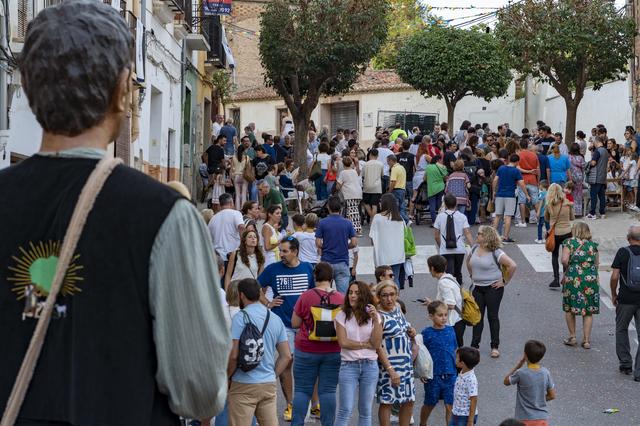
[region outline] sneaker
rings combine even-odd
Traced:
[[[601,214],[599,218],[601,219],[605,219],[606,217],[606,215],[605,214]]]
[[[399,422],[399,416],[392,414],[390,416],[390,422],[393,423],[398,424]]]
[[[408,227],[411,227],[412,226],[414,222],[411,220],[409,220],[407,224]]]
[[[320,418],[320,404],[318,403],[311,408],[310,411],[311,416],[315,418]]]
[[[414,418],[415,417],[411,416],[409,424],[412,425],[415,423]],[[639,379],[636,379],[636,381],[640,381]]]
[[[292,404],[289,403],[283,413],[283,419],[287,422],[291,422],[292,420]]]
[[[560,288],[560,284],[559,284],[558,280],[554,279],[549,285],[549,289],[551,289],[556,290]]]
[[[515,224],[515,227],[526,228],[527,226],[526,222],[520,222]]]
[[[502,240],[503,243],[514,243],[517,241],[509,237],[503,237]]]
[[[531,217],[530,215],[529,222],[531,224],[536,224],[538,223],[538,219],[537,216],[533,215]]]
[[[545,242],[545,240],[543,239],[536,239],[534,242],[537,244],[544,244]]]
[[[592,220],[596,220],[597,218],[597,216],[596,215],[588,214],[587,213],[586,218]]]
[[[619,367],[620,372],[623,374],[627,375],[631,375],[633,373],[633,369],[628,367]]]

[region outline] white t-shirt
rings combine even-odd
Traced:
[[[436,299],[441,301],[448,305],[454,305],[462,312],[462,297],[460,287],[454,277],[449,274],[445,274],[438,280],[437,287]],[[461,318],[456,310],[448,310],[448,325],[454,326]]]
[[[299,256],[299,261],[306,262],[315,264],[320,261],[320,257],[318,254],[318,250],[316,245],[316,241],[315,232],[305,232],[297,231],[291,235],[298,240],[300,245]]]
[[[440,244],[439,253],[440,255],[449,254],[466,254],[465,245],[465,239],[463,230],[469,228],[467,217],[458,211],[445,210],[437,215],[434,227],[440,231]],[[457,241],[457,248],[453,249],[446,249],[447,217],[453,213],[453,217],[456,237]]]
[[[214,250],[225,260],[227,260],[227,255],[232,252],[238,249],[240,245],[240,234],[237,226],[244,224],[242,212],[229,208],[220,211],[214,215],[208,225],[209,230],[211,234]]]
[[[317,161],[320,161],[322,170],[327,170],[331,159],[331,156],[326,153],[319,153],[317,156]]]
[[[378,161],[380,161],[383,165],[383,172],[385,176],[389,176],[389,166],[387,162],[387,158],[389,155],[393,155],[393,151],[390,149],[386,147],[379,147],[378,150]]]
[[[362,199],[362,188],[361,186],[362,182],[356,171],[353,169],[344,169],[339,175],[336,181],[342,185],[340,189],[345,199],[345,200],[356,199]]]
[[[384,168],[383,164],[378,160],[376,159],[367,161],[362,169],[362,171],[364,178],[364,185],[363,189],[364,193],[381,194],[382,190],[382,183],[381,178]]]
[[[373,219],[371,225],[369,235],[373,242],[374,260],[374,266],[404,264],[405,260],[404,241],[404,220],[394,221],[381,214],[376,214]]]
[[[473,369],[463,374],[458,374],[454,387],[454,401],[452,409],[452,413],[457,416],[470,416],[469,412],[471,403],[470,397],[478,397],[478,383]],[[478,411],[476,406],[476,412],[472,415],[477,415]]]

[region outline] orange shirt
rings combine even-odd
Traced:
[[[524,170],[539,170],[539,161],[537,155],[531,151],[527,150],[523,150],[517,153],[520,158],[519,167]],[[525,185],[531,185],[538,186],[538,176],[533,174],[526,173],[522,173],[523,178]]]

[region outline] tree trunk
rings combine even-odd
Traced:
[[[579,101],[573,99],[569,99],[565,98],[566,110],[566,123],[564,139],[565,143],[570,147],[575,141],[576,127],[577,110],[579,105]]]
[[[447,99],[445,97],[445,101],[447,108],[447,112],[448,118],[447,116],[448,131],[450,138],[453,138],[454,134],[454,115],[456,104],[456,103],[451,102]]]
[[[294,147],[294,157],[295,167],[299,167],[300,169],[298,176],[298,180],[306,178],[308,174],[307,156],[308,140],[308,129],[310,117],[305,116],[304,112],[296,113],[292,112],[294,123],[295,134]]]

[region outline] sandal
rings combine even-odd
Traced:
[[[500,354],[499,350],[497,348],[493,348],[490,353],[490,357],[496,359],[494,358],[499,358]]]
[[[569,337],[565,339],[564,338],[563,342],[565,345],[573,347],[577,346],[577,342],[576,337]]]
[[[582,347],[583,348],[587,350],[592,348],[591,347],[591,346],[589,341],[583,341],[581,345]]]

